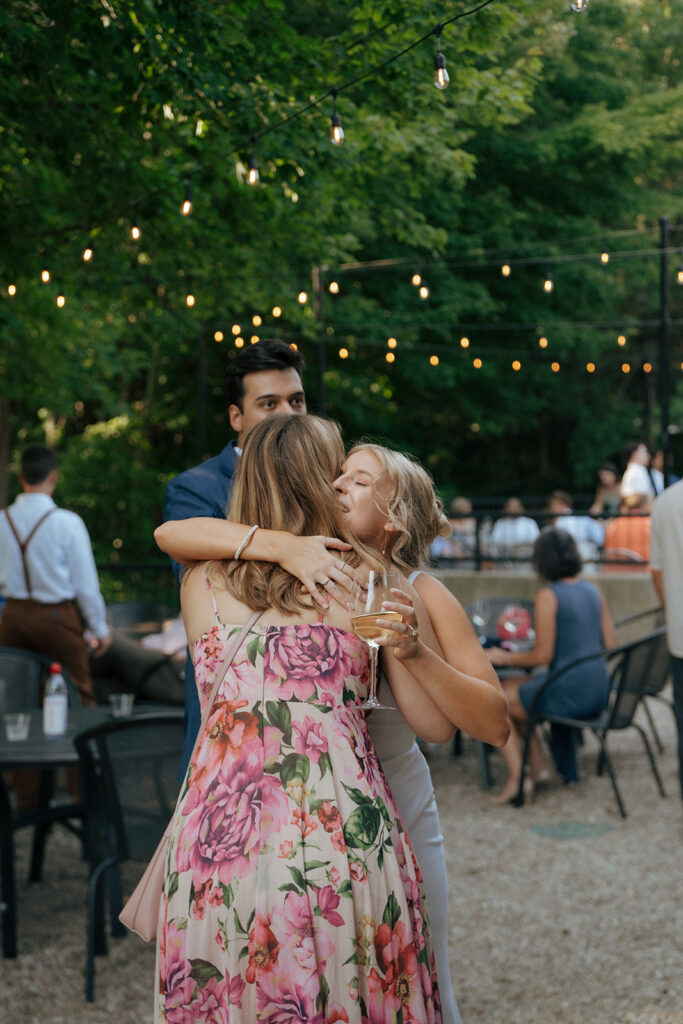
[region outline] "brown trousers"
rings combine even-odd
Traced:
[[[69,600],[55,604],[45,604],[30,599],[20,600],[8,598],[0,620],[0,646],[9,646],[30,650],[60,663],[70,675],[78,690],[81,701],[85,706],[95,705],[87,650],[83,635],[83,626],[75,603]]]

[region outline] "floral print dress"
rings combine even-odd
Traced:
[[[423,903],[421,874],[366,730],[363,713],[352,708],[366,696],[369,671],[367,648],[355,635],[324,624],[255,627],[247,634],[219,690],[197,751],[188,769],[173,827],[158,932],[155,1020],[176,1024],[335,1024],[440,1024],[441,1018],[430,936]],[[197,641],[193,659],[201,702],[207,701],[215,674],[240,627],[218,624]]]

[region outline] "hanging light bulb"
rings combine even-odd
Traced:
[[[511,273],[511,268],[510,263],[506,262],[501,265],[501,274],[505,277],[509,277]]]
[[[218,343],[221,343],[224,339],[224,335],[222,331],[218,330],[217,329],[214,333],[214,341]]]
[[[340,290],[339,283],[334,280],[329,283],[329,292],[332,294],[339,294]]]
[[[341,145],[344,140],[344,134],[341,117],[337,111],[336,103],[337,93],[337,89],[332,89],[333,105],[332,125],[330,135],[331,143],[337,146]]]
[[[397,346],[397,339],[393,337],[389,337],[387,341],[387,345],[389,349],[394,350]]]
[[[308,300],[308,295],[306,291],[303,290],[298,293],[297,300],[300,305],[305,305]]]
[[[196,301],[195,296],[191,290],[186,294],[186,305],[190,308],[194,307]]]
[[[256,314],[252,316],[252,323],[255,327],[259,327],[262,323],[262,319],[260,315]]]
[[[431,366],[438,366],[439,364],[439,360],[438,356],[434,355],[430,355],[429,362]]]
[[[573,12],[580,13],[586,10],[589,2],[589,0],[572,0],[571,7]]]
[[[183,216],[189,216],[192,212],[193,207],[192,196],[192,190],[188,179],[186,188],[185,197],[181,206],[180,211]]]
[[[437,49],[435,57],[435,70],[434,83],[436,88],[442,91],[446,89],[450,80],[446,65],[445,57],[441,51],[440,42],[442,27],[440,24],[435,30]]]
[[[600,260],[603,265],[607,265],[610,260],[610,255],[606,248],[601,251]]]
[[[468,337],[464,336],[460,338],[460,345],[463,349],[467,349],[470,345],[470,341]]]
[[[546,293],[551,293],[554,289],[554,284],[552,276],[547,272],[543,284],[543,288]]]
[[[90,246],[86,246],[82,253],[82,260],[87,263],[92,261],[94,254],[94,249]]]
[[[273,317],[277,318],[281,316],[282,315],[282,311],[281,307],[277,306],[274,306],[271,311]]]
[[[136,242],[140,240],[141,236],[141,231],[139,227],[135,221],[131,227],[130,233],[131,235],[131,239]]]
[[[586,369],[588,373],[594,373],[596,369],[596,364],[591,361],[586,364]]]
[[[624,334],[620,334],[617,339],[617,342],[620,347],[624,347],[626,345],[626,341],[627,341],[626,337]]]
[[[253,186],[257,184],[259,180],[259,173],[256,161],[255,155],[252,153],[247,177],[247,181],[250,186]]]
[[[349,351],[347,348],[343,347],[341,349],[340,347],[338,354],[341,359],[345,359],[349,357]]]
[[[63,293],[60,288],[60,290],[56,298],[56,305],[60,308],[64,307],[66,301],[65,297]]]
[[[676,276],[677,284],[683,285],[683,266],[678,266]]]
[[[11,297],[15,296],[17,291],[16,286],[15,284],[9,284],[7,288],[8,295]]]
[[[411,280],[411,284],[417,287],[422,283],[422,279],[420,273],[413,273]]]
[[[44,283],[49,283],[50,279],[50,274],[49,270],[45,269],[43,269],[41,273],[41,281]]]
[[[429,297],[430,292],[429,291],[429,287],[423,282],[420,286],[418,292],[420,299],[425,300]]]

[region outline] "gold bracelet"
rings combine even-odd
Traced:
[[[259,524],[254,524],[249,530],[238,547],[233,557],[236,560],[240,559],[242,553],[253,536],[257,529],[259,529]]]

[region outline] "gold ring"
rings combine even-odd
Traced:
[[[411,631],[412,637],[413,639],[417,639],[419,634],[418,633],[418,629],[410,623],[406,623],[406,624]]]

